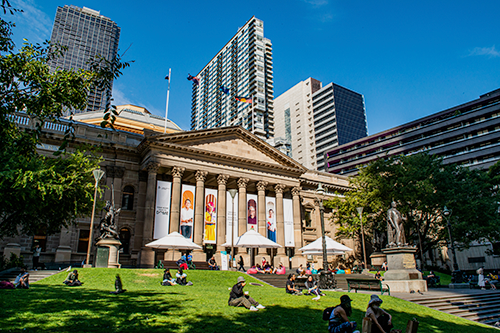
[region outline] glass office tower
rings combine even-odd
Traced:
[[[68,48],[63,56],[52,60],[48,63],[52,72],[58,68],[65,69],[89,69],[90,67],[87,63],[90,58],[100,54],[108,60],[112,60],[117,55],[120,33],[120,29],[115,22],[96,11],[85,7],[81,8],[72,5],[66,6],[57,8],[51,39],[51,43],[58,43]],[[88,105],[86,110],[76,110],[75,112],[93,111],[106,108],[105,107],[111,97],[111,89],[104,91],[96,89],[90,92],[88,98]]]

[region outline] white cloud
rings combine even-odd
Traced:
[[[12,0],[11,4],[13,8],[22,9],[23,11],[14,15],[12,19],[16,24],[16,28],[14,30],[14,35],[18,47],[22,46],[17,42],[25,37],[31,43],[41,43],[46,40],[50,39],[53,22],[49,16],[36,7],[33,0]]]
[[[314,6],[315,7],[319,7],[328,4],[328,0],[302,0],[306,3]]]
[[[115,105],[134,104],[134,103],[129,100],[121,90],[114,85],[113,87],[112,96],[113,99],[112,104]]]
[[[470,52],[468,56],[487,56],[491,58],[498,57],[500,57],[500,51],[496,50],[495,45],[491,46],[493,47],[477,47],[475,48],[471,51]]]

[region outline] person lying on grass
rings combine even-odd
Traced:
[[[21,272],[16,278],[14,284],[16,288],[25,289],[29,289],[29,273],[23,268],[22,270],[21,268]]]
[[[78,271],[76,269],[72,271],[74,272],[70,272],[67,277],[65,281],[62,282],[68,286],[81,286],[83,283],[79,281],[78,275]]]
[[[371,333],[389,333],[393,327],[392,322],[392,317],[389,313],[379,307],[383,301],[375,294],[371,296],[365,316],[371,319],[373,324],[372,323],[372,328]]]
[[[248,292],[243,292],[243,289],[246,284],[246,282],[243,276],[239,276],[235,285],[231,288],[230,296],[228,301],[228,305],[236,307],[243,305],[243,306],[251,311],[257,311],[260,309],[264,309],[265,307],[257,302],[252,297],[248,296]]]

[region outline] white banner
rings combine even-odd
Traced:
[[[171,197],[171,187],[172,183],[164,181],[157,181],[156,203],[155,210],[155,214],[154,233],[153,238],[158,239],[162,237],[167,236],[169,232],[170,209]],[[147,237],[147,235],[144,236]]]
[[[195,192],[195,186],[182,184],[182,189],[181,203],[180,224],[180,232],[183,236],[192,240],[193,238],[193,230],[194,214]]]
[[[216,244],[216,234],[217,212],[217,195],[218,191],[214,189],[205,189],[205,197],[204,204],[205,208],[204,215],[204,244]]]
[[[266,207],[266,220],[267,238],[275,242],[276,242],[276,202],[274,197],[265,197]]]
[[[293,214],[293,204],[292,199],[283,199],[284,224],[285,244],[286,247],[293,247],[295,246],[294,241],[294,237]]]
[[[257,203],[258,199],[257,195],[251,194],[247,194],[247,231],[252,230],[254,230],[258,232],[257,224],[258,220],[257,216],[258,208]]]
[[[234,200],[234,225],[235,225],[234,229],[232,227],[233,219],[233,215],[232,198],[229,192],[227,192],[226,197],[226,243],[230,245],[232,241],[231,236],[231,229],[234,230],[233,234],[233,239],[235,243],[239,235],[238,234],[238,193],[236,193]]]
[[[228,270],[228,256],[226,251],[221,251],[221,270]]]

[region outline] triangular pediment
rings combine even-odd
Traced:
[[[207,154],[215,157],[216,156],[230,160],[246,161],[272,167],[291,169],[303,172],[307,171],[302,165],[254,135],[240,127],[228,127],[224,128],[156,135],[146,136],[145,141],[149,141],[149,145],[177,148],[184,150],[188,150],[195,154]]]

